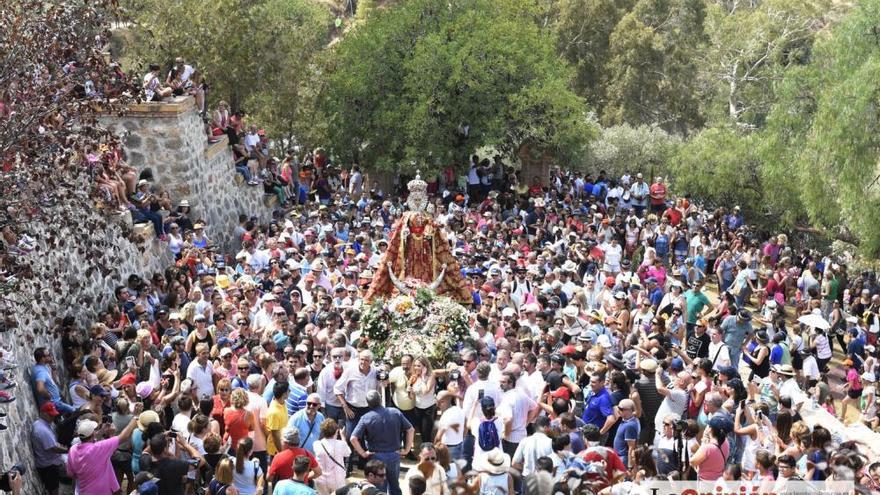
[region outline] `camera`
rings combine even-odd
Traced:
[[[455,381],[459,380],[461,376],[461,372],[457,369],[450,372],[450,379],[451,381]]]
[[[673,424],[673,428],[676,433],[679,433],[683,431],[687,428],[687,421],[685,420],[676,420]]]
[[[102,417],[102,422],[104,423],[108,423],[108,424],[112,422],[112,418],[111,415],[107,414],[104,414]]]
[[[174,431],[168,431],[167,434],[168,438],[172,439],[176,439],[177,437],[177,433]]]
[[[0,475],[0,490],[8,492],[12,492],[11,481],[12,476],[17,474],[19,477],[23,477],[26,473],[26,467],[20,464],[16,464],[6,472]]]
[[[378,371],[377,372],[377,378],[379,381],[383,381],[388,380],[389,376],[388,372],[386,370],[382,369]]]

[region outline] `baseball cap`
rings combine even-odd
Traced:
[[[87,420],[80,421],[77,427],[76,432],[78,436],[85,438],[90,437],[98,427],[98,423],[92,420],[85,419]]]
[[[45,402],[39,409],[41,413],[46,414],[52,417],[56,417],[60,415],[60,413],[53,402]]]
[[[489,396],[485,396],[480,400],[480,404],[482,408],[494,408],[495,406],[495,402],[493,398]]]

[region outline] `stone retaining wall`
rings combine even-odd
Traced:
[[[8,417],[0,420],[10,428],[0,433],[0,470],[4,471],[19,462],[28,467],[23,494],[41,494],[46,493],[35,474],[30,439],[31,424],[37,419],[37,407],[30,383],[33,350],[40,346],[50,347],[61,362],[60,338],[52,332],[64,316],[74,316],[80,328],[87,329],[101,311],[114,301],[113,290],[132,274],[148,277],[174,262],[166,245],[154,237],[140,241],[125,216],[107,216],[91,207],[85,198],[78,205],[59,205],[49,209],[53,224],[35,223],[25,229],[36,242],[36,249],[25,257],[34,274],[32,279],[23,280],[17,292],[0,295],[0,313],[8,310],[14,314],[17,327],[0,335],[0,345],[13,349],[11,358],[19,367],[12,373],[18,385],[13,391],[17,398],[14,402],[0,406],[0,411],[8,411]],[[130,164],[141,170],[151,168],[157,183],[168,189],[174,201],[189,199],[196,217],[206,219],[208,236],[225,248],[230,242],[229,234],[237,223],[239,213],[257,215],[262,221],[272,213],[260,187],[250,187],[236,183],[231,153],[225,140],[209,146],[205,137],[201,121],[191,98],[182,98],[170,103],[134,105],[124,117],[104,117],[103,124],[123,134]],[[66,389],[66,381],[63,376],[59,387]]]
[[[239,214],[257,215],[263,220],[271,215],[271,209],[264,200],[263,189],[236,182],[231,150],[225,137],[213,145],[207,142],[203,123],[194,106],[192,97],[180,97],[169,103],[145,103],[131,106],[124,117],[106,117],[104,124],[122,135],[130,164],[140,169],[151,168],[157,184],[164,186],[176,202],[185,199],[190,202],[195,218],[201,218],[207,221],[206,234],[224,248],[231,244],[228,236],[237,224]]]

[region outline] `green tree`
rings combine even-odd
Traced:
[[[876,75],[880,69],[880,39],[872,33],[877,33],[876,21],[880,16],[880,0],[868,0],[858,4],[851,13],[825,37],[815,42],[811,64],[789,70],[779,90],[779,101],[775,104],[768,120],[767,131],[761,149],[768,176],[795,183],[797,187],[791,199],[803,205],[813,226],[833,237],[857,242],[864,254],[875,256],[880,253],[880,193],[880,173],[877,165],[880,158],[880,94],[876,82]]]
[[[609,77],[607,92],[607,107],[602,117],[603,124],[628,123],[632,125],[657,124],[666,129],[683,135],[701,125],[703,120],[700,114],[696,56],[706,41],[703,25],[705,15],[704,0],[639,0],[630,12],[623,16],[610,37],[610,59],[606,66]]]
[[[561,160],[574,160],[585,152],[592,130],[583,101],[568,88],[573,72],[555,52],[553,35],[539,26],[544,7],[530,2],[480,0],[476,1],[416,0],[375,12],[339,44],[334,73],[330,74],[325,100],[331,140],[342,154],[356,151],[365,165],[394,170],[415,160],[424,169],[462,162],[469,152],[483,146],[491,146],[510,154],[526,141],[554,152]]]
[[[604,69],[610,57],[610,37],[615,27],[621,19],[634,5],[634,0],[560,0],[556,25],[557,35],[557,49],[576,70],[575,89],[601,116],[606,102],[605,88],[607,79]]]
[[[668,175],[671,171],[672,161],[683,141],[677,136],[670,134],[656,126],[644,126],[634,127],[625,125],[607,127],[603,128],[596,139],[591,143],[587,162],[592,169],[604,170],[612,177],[619,177],[626,173],[631,173],[635,170],[641,170],[652,175]]]
[[[808,63],[815,34],[825,22],[824,18],[830,7],[825,0],[766,0],[759,2],[709,2],[705,24],[709,42],[701,57],[699,68],[706,93],[704,113],[711,119],[723,120],[747,129],[755,129],[763,126],[770,107],[775,101],[774,88],[781,80],[787,67]]]
[[[174,0],[129,0],[129,12],[133,14],[135,42],[128,48],[137,61],[168,64],[177,56],[181,56],[203,73],[211,88],[212,100],[226,99],[234,109],[244,109],[277,135],[290,136],[297,134],[301,126],[312,125],[303,117],[310,109],[302,108],[301,103],[311,101],[307,93],[317,91],[315,77],[316,57],[325,46],[332,24],[332,18],[326,9],[307,0],[260,0],[253,2],[222,0],[214,2],[181,2]]]

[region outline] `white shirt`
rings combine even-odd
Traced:
[[[334,387],[337,381],[335,377],[334,369],[334,365],[327,366],[320,372],[316,382],[316,389],[324,405],[331,405],[337,407],[341,407],[341,404],[334,392]]]
[[[462,443],[465,429],[465,415],[463,409],[457,405],[453,405],[443,412],[439,421],[439,426],[445,429],[442,437],[442,441],[445,445],[450,446],[458,445]],[[458,424],[458,429],[456,432],[452,427]]]
[[[729,366],[731,362],[729,352],[729,347],[722,342],[724,341],[716,343],[710,342],[708,349],[708,358],[711,363],[714,359],[713,370],[719,371],[722,366]],[[717,353],[717,359],[715,358]]]
[[[335,384],[333,388],[334,394],[343,396],[348,404],[355,407],[367,407],[366,395],[369,390],[378,390],[378,386],[377,373],[376,369],[371,367],[367,374],[363,374],[359,369],[359,363],[355,362],[350,366],[346,367],[339,379]]]
[[[527,476],[535,472],[537,459],[544,456],[549,456],[553,453],[552,446],[552,441],[547,435],[542,432],[537,432],[522,441],[517,448],[512,459],[512,463],[523,463],[523,468],[522,475]]]
[[[207,361],[204,367],[199,364],[198,360],[193,360],[190,364],[187,370],[186,377],[192,380],[196,392],[196,396],[200,397],[206,394],[210,396],[214,396],[213,375],[213,367],[210,361]]]
[[[484,395],[493,398],[497,407],[500,403],[502,398],[502,392],[499,385],[495,382],[491,382],[486,380],[478,380],[467,388],[462,407],[464,411],[466,418],[476,418],[480,420],[484,418],[478,399],[480,390],[484,390]],[[501,428],[498,433],[502,433]]]
[[[526,429],[527,425],[529,412],[537,406],[536,402],[526,395],[526,393],[518,388],[514,388],[504,392],[498,411],[500,416],[505,419],[510,418],[511,422],[510,431],[508,435],[504,435],[503,431],[500,432],[508,442],[515,443],[521,442],[527,435]]]
[[[176,432],[180,435],[189,436],[188,427],[191,417],[182,413],[178,413],[173,417],[171,429]]]
[[[787,378],[779,388],[779,396],[789,396],[792,400],[792,407],[805,401],[806,398],[803,393],[794,377]]]
[[[528,389],[531,398],[536,401],[540,399],[546,384],[543,375],[540,371],[536,370],[528,375],[524,376],[525,383]]]
[[[820,377],[820,372],[815,356],[809,355],[803,359],[802,370],[805,378],[814,379],[818,380]]]

